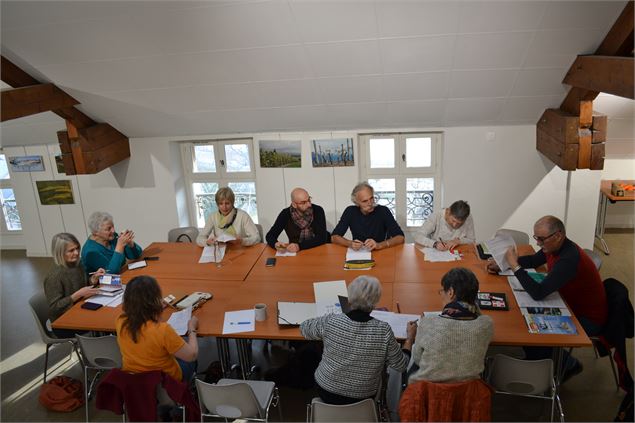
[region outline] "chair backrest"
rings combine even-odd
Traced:
[[[311,405],[310,422],[378,422],[377,410],[375,403],[371,398],[347,405],[337,405],[327,404],[323,402],[318,398],[313,398]]]
[[[498,391],[521,395],[541,395],[546,393],[552,387],[553,371],[553,362],[551,359],[535,360],[524,360],[518,359],[501,354],[497,354],[492,361],[488,382]]]
[[[47,344],[54,340],[58,339],[47,326],[48,316],[49,311],[48,302],[44,293],[45,292],[38,292],[29,299],[29,304],[35,320],[43,342]]]
[[[232,419],[245,418],[255,418],[264,419],[264,414],[259,405],[252,388],[246,383],[237,383],[222,385],[208,384],[196,378],[196,385],[199,398],[199,402],[202,410],[207,409],[210,414]]]
[[[121,368],[122,364],[122,359],[116,336],[89,337],[87,336],[75,335],[84,357],[90,367],[101,369]]]
[[[265,242],[264,236],[263,233],[263,228],[261,224],[255,224],[256,227],[258,231],[260,238],[260,242]]]
[[[600,255],[596,252],[592,250],[588,249],[584,249],[585,253],[589,256],[595,265],[598,271],[599,271],[602,265],[602,259]]]
[[[505,234],[511,236],[516,244],[517,245],[522,245],[529,244],[529,236],[527,233],[520,231],[509,229],[500,229],[496,231],[495,236],[501,234]]]
[[[199,232],[198,228],[190,226],[186,227],[182,227],[171,229],[168,233],[168,242],[188,242],[192,243],[195,242]]]

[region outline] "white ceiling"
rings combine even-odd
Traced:
[[[130,137],[171,136],[271,131],[520,124],[534,124],[546,107],[558,107],[569,87],[560,83],[577,54],[593,53],[627,1],[284,1],[138,1],[134,2],[66,1],[1,1],[1,53],[40,80],[54,82],[82,103],[79,108],[98,121],[107,121]],[[56,143],[55,130],[64,129],[63,121],[51,113],[5,122],[2,126],[3,144],[41,142],[43,136]],[[625,108],[613,105],[612,113],[633,115],[631,100]]]

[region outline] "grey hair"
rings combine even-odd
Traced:
[[[61,266],[65,267],[69,267],[65,259],[66,246],[70,243],[76,244],[79,248],[82,248],[77,238],[73,234],[67,233],[59,233],[53,236],[51,244],[51,250],[55,264]]]
[[[98,211],[91,214],[89,218],[87,223],[90,230],[93,234],[99,231],[103,223],[108,221],[113,222],[113,218],[112,215],[106,212],[100,212]]]
[[[560,231],[564,235],[566,235],[566,230],[564,224],[560,219],[552,215],[548,215],[541,218],[536,222],[535,226],[544,225],[546,226],[549,232],[553,232]]]
[[[374,197],[374,189],[367,181],[363,181],[363,182],[358,183],[353,189],[351,193],[351,202],[358,206],[356,198],[357,193],[365,189],[369,189],[371,193]]]
[[[470,207],[467,202],[462,200],[458,200],[451,205],[449,209],[452,216],[461,221],[465,221],[470,214]]]
[[[377,278],[363,275],[354,279],[348,287],[348,299],[351,309],[364,311],[368,312],[372,311],[376,304],[378,303],[382,293],[381,284]]]

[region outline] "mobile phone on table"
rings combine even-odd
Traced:
[[[276,258],[275,257],[271,257],[266,259],[266,263],[265,263],[267,267],[271,267],[275,266],[276,262]]]
[[[100,304],[88,302],[86,302],[81,305],[81,308],[91,310],[96,310],[102,307],[104,305]]]

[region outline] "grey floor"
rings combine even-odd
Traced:
[[[0,384],[2,401],[0,419],[4,421],[84,421],[84,408],[71,413],[61,413],[49,412],[38,403],[38,394],[42,379],[45,347],[41,342],[28,307],[28,298],[42,286],[42,281],[52,262],[49,258],[26,258],[24,251],[1,251],[1,307]],[[611,371],[608,358],[596,359],[591,348],[576,349],[573,354],[580,359],[584,366],[584,371],[561,387],[561,396],[567,421],[612,421],[623,396],[623,392],[617,392]],[[612,252],[609,256],[602,255],[604,261],[601,273],[603,278],[614,277],[624,282],[629,289],[632,297],[635,271],[633,250],[634,238],[632,230],[616,230],[608,232],[606,238]],[[498,421],[548,421],[548,412],[542,401],[529,399],[502,398],[495,396],[493,407],[493,420]],[[305,391],[287,388],[281,388],[284,421],[305,421],[306,403],[316,394],[311,390]],[[280,365],[284,360],[287,350],[281,345],[268,346],[260,341],[256,341],[253,348],[255,361],[263,368]],[[55,374],[65,374],[79,379],[83,378],[81,369],[76,360],[66,361],[69,350],[65,347],[58,347],[52,350],[50,367]],[[200,339],[199,369],[204,369],[211,361],[216,359],[216,347],[213,339]],[[91,421],[122,421],[119,417],[107,412],[95,410],[94,401],[90,401]],[[490,353],[501,352],[519,356],[523,353],[517,348],[492,348]],[[633,343],[630,339],[627,345],[629,353],[629,368],[633,369]],[[278,420],[278,413],[273,411],[272,420]]]

